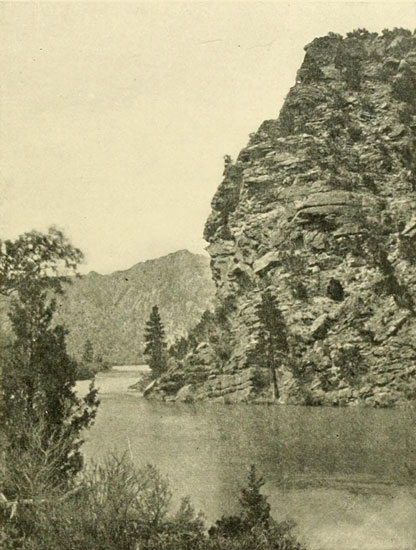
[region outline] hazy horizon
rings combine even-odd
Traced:
[[[264,120],[276,118],[303,59],[305,43],[330,31],[343,34],[360,26],[379,33],[384,27],[416,27],[415,3],[311,2],[91,3],[0,3],[2,42],[0,57],[2,69],[0,143],[2,158],[0,177],[0,235],[7,239],[34,228],[42,230],[55,223],[87,256],[83,270],[104,273],[126,269],[139,262],[184,249],[204,255],[203,227],[210,210],[210,202],[222,178],[224,154],[236,155]]]

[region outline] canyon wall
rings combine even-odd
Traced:
[[[255,350],[259,327],[256,307],[265,288],[276,297],[288,329],[289,351],[278,372],[282,402],[300,404],[388,406],[415,398],[416,392],[416,71],[416,36],[400,28],[377,35],[360,29],[342,37],[333,33],[307,44],[305,58],[277,119],[263,122],[234,162],[226,156],[224,177],[212,201],[212,212],[204,227],[216,290],[217,316],[208,323],[184,358],[172,358],[170,371],[155,386],[151,396],[169,400],[269,401],[271,397],[270,372],[256,361]]]

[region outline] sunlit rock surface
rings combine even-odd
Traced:
[[[290,333],[290,356],[280,369],[281,401],[290,403],[389,406],[414,398],[416,389],[416,192],[416,36],[402,29],[378,35],[359,30],[346,37],[331,34],[307,44],[304,61],[277,119],[263,122],[234,162],[227,158],[223,178],[212,201],[212,211],[205,228],[217,301],[223,312],[224,328],[230,335],[221,359],[215,351],[219,335],[204,335],[186,358],[175,363],[153,392],[154,397],[185,400],[204,399],[250,401],[271,399],[268,373],[260,369],[252,355],[258,328],[255,307],[262,289],[269,286],[278,300]]]

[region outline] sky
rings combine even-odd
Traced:
[[[224,154],[235,157],[264,119],[276,118],[303,58],[305,45],[318,36],[331,32],[345,33],[361,26],[373,31],[395,27],[416,28],[416,3],[402,2],[225,2],[149,3],[0,2],[0,238],[12,238],[31,229],[45,230],[55,224],[85,253],[84,271],[94,270],[103,273],[128,268],[138,262],[182,249],[203,254],[206,244],[202,237],[203,227],[210,210],[210,202],[222,178]]]

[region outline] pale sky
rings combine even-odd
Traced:
[[[44,230],[51,224],[58,225],[86,255],[85,272],[92,269],[102,273],[128,268],[138,262],[184,248],[201,253],[206,245],[202,238],[203,227],[210,210],[210,201],[221,179],[224,154],[235,157],[264,119],[276,118],[303,58],[305,44],[331,31],[343,34],[360,26],[376,32],[388,27],[416,28],[416,3],[308,2],[224,2],[172,3],[0,3],[0,237],[9,238],[34,228]]]

